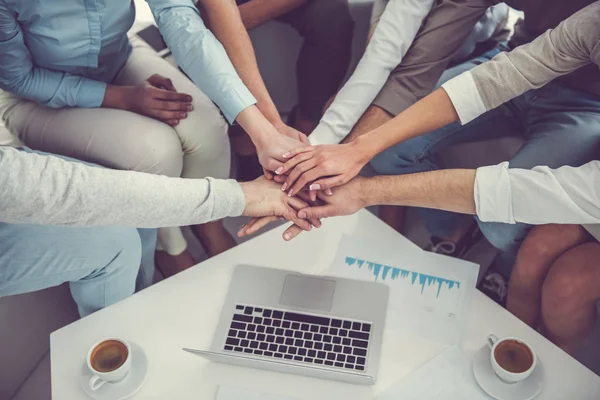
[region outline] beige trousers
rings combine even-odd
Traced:
[[[215,105],[179,70],[161,58],[150,48],[137,45],[126,64],[112,83],[118,85],[138,85],[154,74],[160,74],[171,79],[176,89],[192,96],[194,110],[174,128],[157,120],[127,111],[99,108],[73,108],[53,109],[31,102],[9,97],[4,92],[0,99],[0,113],[7,128],[26,145],[33,149],[67,156],[116,169],[131,170],[174,177],[195,178],[213,177],[218,178],[228,178],[230,166],[230,148],[226,122]],[[159,247],[176,256],[185,250],[187,245],[179,227],[158,229]]]

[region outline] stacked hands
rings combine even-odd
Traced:
[[[311,146],[307,136],[279,120],[266,123],[256,123],[255,117],[249,113],[249,124],[240,122],[241,127],[253,126],[260,134],[250,135],[256,147],[259,160],[266,175],[253,182],[241,184],[246,196],[246,207],[244,215],[255,217],[238,232],[239,237],[252,234],[269,223],[279,219],[286,219],[295,223],[283,233],[284,240],[291,240],[302,232],[321,227],[321,218],[354,213],[365,206],[365,199],[359,197],[365,193],[358,186],[364,185],[366,180],[356,177],[362,168],[369,160],[357,147],[358,141],[346,144]],[[134,86],[108,86],[104,106],[130,111],[162,121],[176,127],[193,109],[192,96],[177,91],[169,78],[155,74],[142,84]]]
[[[306,146],[306,136],[300,133],[300,138],[281,138],[273,137],[268,145],[262,148],[258,146],[259,159],[265,170],[265,176],[249,184],[242,184],[247,197],[247,211],[243,214],[255,217],[238,231],[238,236],[251,235],[269,223],[279,219],[286,219],[295,223],[283,233],[284,240],[291,240],[302,232],[321,227],[321,218],[351,214],[368,205],[366,186],[369,180],[356,176],[368,161],[368,157],[360,157],[356,142],[338,145]],[[254,203],[254,198],[260,198],[265,208],[257,212],[252,212],[249,208],[257,207]],[[262,199],[254,193],[248,193],[248,186],[259,187],[263,195]],[[275,210],[271,215],[264,213],[268,210]]]

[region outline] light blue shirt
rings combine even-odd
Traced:
[[[0,88],[17,96],[51,107],[98,107],[102,104],[107,84],[113,80],[124,65],[131,51],[127,33],[135,20],[135,7],[132,0],[74,0],[44,1],[0,0]],[[147,0],[162,34],[179,65],[205,94],[218,105],[228,120],[232,123],[240,112],[256,101],[239,77],[221,44],[207,28],[191,0]]]

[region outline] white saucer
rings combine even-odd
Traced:
[[[539,359],[536,367],[530,376],[526,379],[520,382],[511,384],[503,381],[494,373],[490,360],[490,350],[488,346],[485,346],[475,353],[473,360],[473,370],[475,378],[480,387],[489,395],[495,399],[500,400],[531,400],[538,396],[542,390],[543,380],[543,368]]]
[[[135,343],[128,341],[130,345],[132,353],[132,361],[131,368],[127,376],[121,381],[114,383],[105,383],[99,390],[92,391],[89,386],[89,381],[92,375],[86,363],[83,364],[82,373],[79,378],[81,388],[89,397],[95,400],[123,400],[135,395],[143,385],[146,379],[148,371],[148,361],[145,352],[140,346]]]

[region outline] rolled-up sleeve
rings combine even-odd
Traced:
[[[507,53],[501,53],[491,60],[472,69],[441,85],[450,98],[460,118],[460,123],[465,124],[487,111],[496,107],[532,89],[540,88],[558,77],[568,74],[591,63],[600,64],[600,2],[596,2],[581,10],[564,21],[555,28],[544,33],[530,43],[521,46]]]
[[[391,71],[398,66],[411,46],[418,31],[433,5],[433,0],[391,0],[385,9],[365,53],[352,76],[336,96],[335,100],[323,117],[319,125],[309,138],[312,144],[332,144],[341,142],[351,130],[387,81]]]
[[[172,52],[178,64],[201,90],[213,101],[217,104],[229,122],[233,123],[241,111],[257,102],[243,83],[229,59],[223,46],[205,25],[198,12],[191,0],[147,0],[156,20],[159,29],[165,41]]]
[[[508,169],[508,162],[495,166],[482,167],[477,170],[475,184],[475,199],[477,215],[484,222],[543,224],[555,223],[562,224],[600,224],[600,161],[593,161],[578,168],[564,167],[554,170],[544,166],[537,167],[531,170],[517,169]]]
[[[102,104],[106,88],[105,83],[66,73],[35,67],[28,49],[24,42],[23,35],[19,25],[12,13],[4,4],[0,2],[0,88],[15,95],[53,108],[68,107],[98,107]]]

